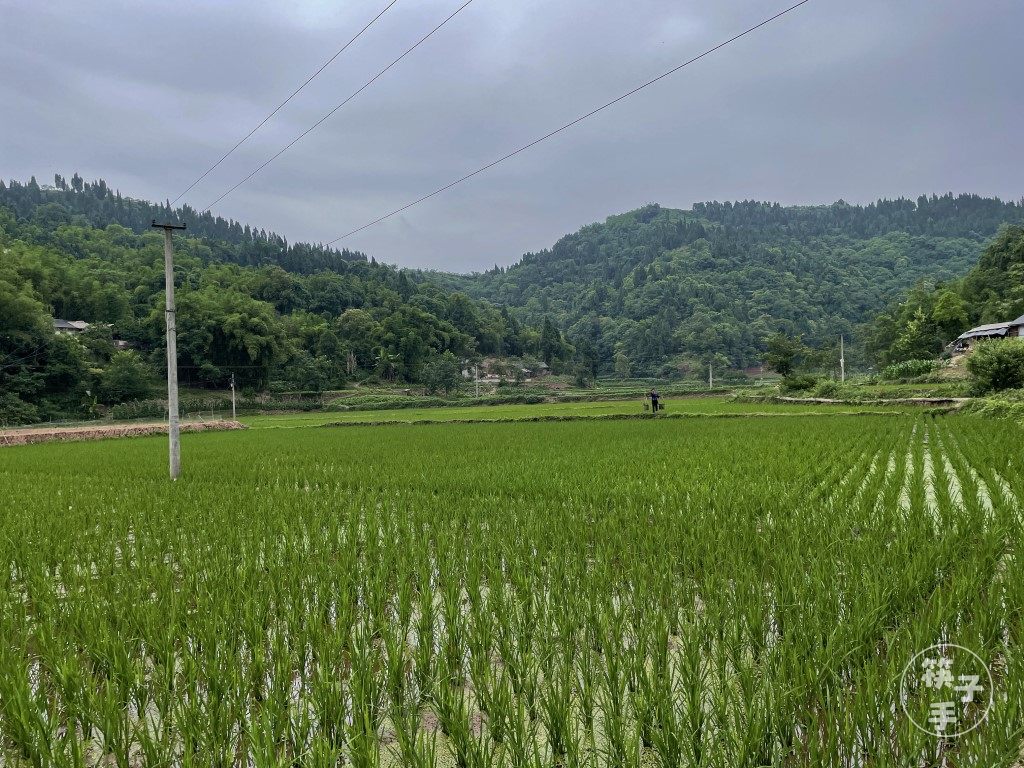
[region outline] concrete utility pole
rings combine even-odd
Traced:
[[[186,224],[179,225],[167,223],[159,224],[153,219],[151,227],[164,229],[165,281],[165,291],[166,305],[165,309],[167,362],[169,442],[169,467],[171,480],[176,480],[180,474],[180,437],[176,341],[176,325],[173,264],[173,230],[186,230]]]
[[[841,334],[840,343],[840,366],[841,382],[845,382],[845,366],[844,343],[844,338]]]
[[[713,366],[709,361],[709,379],[708,377],[709,385],[709,389],[713,389],[714,385],[713,374]]]
[[[475,397],[479,399],[479,369],[478,365],[474,367],[475,389]]]
[[[235,379],[235,375],[232,371],[230,383],[231,392],[232,410],[232,420],[236,420],[236,394]]]

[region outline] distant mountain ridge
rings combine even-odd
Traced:
[[[584,227],[545,250],[527,254],[515,265],[472,275],[438,275],[442,283],[515,311],[524,322],[550,316],[578,347],[593,348],[598,369],[611,372],[617,358],[624,355],[633,372],[656,373],[706,364],[710,360],[737,368],[758,363],[765,338],[777,330],[799,335],[818,347],[838,343],[839,335],[860,342],[862,325],[921,280],[936,283],[958,278],[974,266],[986,243],[1006,224],[1024,221],[1024,201],[1010,202],[968,194],[879,201],[865,206],[837,202],[831,205],[791,206],[754,201],[698,203],[688,212],[652,204]]]
[[[275,300],[280,312],[300,307],[337,313],[352,307],[381,305],[380,288],[411,298],[409,280],[464,293],[502,309],[502,315],[481,305],[475,313],[489,317],[497,330],[480,335],[478,321],[460,319],[455,325],[478,340],[480,351],[519,350],[522,345],[493,340],[512,338],[524,326],[564,330],[571,345],[547,344],[575,354],[576,362],[598,373],[673,374],[702,368],[711,362],[720,368],[757,365],[767,337],[778,330],[801,336],[810,344],[824,349],[846,336],[854,363],[867,336],[865,325],[921,282],[932,285],[958,279],[976,264],[984,247],[1005,224],[1024,223],[1024,203],[968,194],[880,200],[875,203],[790,206],[758,201],[697,203],[687,211],[650,204],[584,227],[559,239],[550,249],[525,254],[517,264],[468,275],[393,269],[357,252],[304,243],[290,243],[280,235],[206,213],[125,197],[101,180],[87,182],[76,174],[68,181],[57,174],[52,185],[0,181],[0,208],[15,214],[21,238],[83,255],[57,235],[62,226],[103,228],[116,223],[145,236],[153,218],[173,217],[187,222],[192,254],[206,264],[228,263],[314,277],[317,292],[329,272],[343,276],[346,286],[333,286],[330,300]],[[452,310],[431,305],[416,301],[445,320]]]

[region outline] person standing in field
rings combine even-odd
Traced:
[[[649,393],[649,397],[651,401],[651,408],[653,413],[657,413],[659,409],[659,401],[660,397],[658,393],[654,388]]]

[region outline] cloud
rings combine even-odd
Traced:
[[[582,225],[652,200],[683,208],[699,200],[756,198],[791,203],[852,201],[953,190],[1019,198],[1024,147],[1016,134],[1024,119],[1019,90],[1019,30],[1024,22],[1024,6],[1014,0],[967,4],[953,0],[866,0],[856,3],[813,2],[527,153],[343,243],[395,264],[468,271],[514,262],[524,251],[540,249]],[[768,0],[727,0],[706,4],[651,0],[616,3],[475,0],[447,26],[322,126],[215,208],[216,212],[299,240],[328,241],[459,177],[781,9]],[[101,177],[131,196],[160,200],[177,195],[385,5],[387,0],[184,3],[145,5],[117,1],[29,3],[0,0],[4,29],[0,174],[48,181],[55,172]],[[457,0],[402,0],[248,143],[187,196],[188,203],[203,207],[333,107],[462,3]]]

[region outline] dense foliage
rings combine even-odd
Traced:
[[[520,324],[511,314],[393,267],[304,245],[274,245],[277,236],[255,237],[232,225],[224,231],[229,240],[216,239],[220,224],[190,227],[187,236],[176,236],[176,280],[180,376],[184,385],[224,387],[233,373],[240,388],[322,390],[368,374],[389,380],[419,381],[427,363],[447,352],[460,360],[485,355],[536,355],[552,362],[572,351],[550,321],[533,328]],[[113,195],[101,182],[74,192],[10,184],[0,194],[0,424],[93,412],[97,405],[145,396],[144,387],[127,385],[126,374],[152,372],[137,383],[159,378],[164,364],[163,235],[143,221],[160,209]],[[54,336],[52,318],[87,321],[94,326],[80,337]],[[138,354],[115,356],[114,338],[129,343]],[[138,230],[115,223],[92,226],[112,212]],[[443,388],[455,386],[447,371]]]
[[[1024,384],[1024,338],[981,342],[966,359],[966,366],[973,378],[976,390],[980,393],[1023,388]]]
[[[855,766],[1009,766],[1018,760],[1024,717],[1024,577],[1020,429],[1006,421],[889,416],[664,420],[288,429],[186,436],[184,476],[167,483],[165,438],[5,448],[0,477],[0,761],[7,766],[327,766],[719,768]],[[919,666],[899,684],[914,655],[941,641],[964,645],[990,666],[974,705],[955,709],[965,728],[991,699],[992,709],[975,730],[941,740],[914,727],[930,716],[929,703],[961,694],[925,688]]]
[[[946,344],[968,329],[979,324],[1011,321],[1024,314],[1024,226],[1006,226],[985,249],[977,263],[962,279],[945,283],[926,282],[915,286],[904,299],[882,312],[874,319],[865,335],[868,352],[874,359],[883,364],[938,355]]]
[[[909,359],[897,363],[893,363],[885,367],[881,372],[881,379],[892,381],[913,378],[929,374],[936,370],[938,366],[938,362],[930,359]]]
[[[475,296],[520,309],[522,318],[535,321],[550,314],[578,347],[585,338],[594,349],[600,370],[611,374],[622,354],[634,373],[651,374],[681,366],[701,367],[719,354],[733,367],[758,364],[767,338],[780,330],[816,348],[836,345],[841,334],[859,341],[858,327],[920,280],[941,281],[958,277],[974,265],[985,241],[1005,222],[1024,220],[1024,205],[970,195],[889,200],[862,207],[839,202],[829,206],[791,207],[755,202],[697,204],[689,212],[650,205],[587,227],[558,241],[550,250],[525,255],[517,265],[469,277],[448,276],[449,283]]]
[[[152,221],[186,221],[191,235],[205,239],[210,259],[250,266],[275,264],[288,271],[308,274],[325,269],[332,269],[347,262],[368,260],[364,254],[345,250],[340,251],[315,244],[291,243],[279,235],[216,216],[208,211],[201,213],[186,204],[173,210],[168,203],[162,205],[124,196],[102,180],[86,182],[76,172],[69,182],[59,174],[55,175],[54,185],[39,185],[34,177],[26,184],[13,180],[6,184],[0,179],[0,207],[9,209],[20,219],[29,220],[41,233],[52,232],[66,224],[104,228],[110,224],[118,224],[139,234],[149,232]]]

